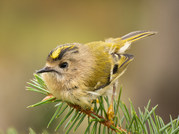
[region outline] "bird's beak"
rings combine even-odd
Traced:
[[[36,72],[37,73],[42,73],[53,72],[57,72],[55,70],[50,67],[45,67],[41,69]]]

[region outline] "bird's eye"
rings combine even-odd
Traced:
[[[60,68],[64,68],[68,67],[68,63],[66,62],[64,62],[60,64],[59,65]]]

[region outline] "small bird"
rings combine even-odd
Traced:
[[[97,41],[84,44],[76,43],[69,43],[58,46],[50,52],[47,58],[45,67],[36,72],[42,74],[42,77],[45,82],[50,93],[58,99],[76,105],[78,105],[84,109],[91,108],[92,102],[94,100],[98,97],[103,95],[107,92],[109,88],[125,71],[128,65],[134,58],[134,56],[129,54],[123,53],[130,47],[131,43],[142,38],[155,34],[157,32],[147,31],[136,31],[128,34],[120,38],[110,38],[104,41]]]

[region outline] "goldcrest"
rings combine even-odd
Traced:
[[[155,34],[155,32],[147,31],[136,31],[128,34],[120,38],[111,38],[104,41],[97,41],[84,44],[76,43],[69,43],[58,46],[53,50],[48,55],[45,67],[36,72],[38,73],[42,73],[42,77],[45,82],[50,93],[58,99],[70,103],[81,106],[83,108],[90,108],[92,100],[96,99],[97,97],[105,94],[111,84],[115,82],[125,71],[128,65],[134,58],[134,56],[129,54],[123,53],[130,47],[131,43],[142,38]]]

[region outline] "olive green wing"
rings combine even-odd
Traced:
[[[109,69],[108,70],[108,75],[105,76],[104,75],[103,73],[103,76],[105,77],[102,77],[101,78],[93,90],[94,91],[99,94],[104,94],[108,88],[107,87],[117,80],[125,71],[126,70],[128,65],[134,58],[134,56],[129,54],[112,54],[113,60],[112,64],[111,64]],[[104,80],[103,82],[101,80]]]
[[[94,74],[90,77],[91,81],[90,84],[91,85],[95,88],[92,89],[93,91],[101,89],[106,87],[112,83],[124,73],[128,65],[134,58],[134,56],[129,54],[122,54],[130,47],[131,43],[145,37],[155,34],[157,32],[145,31],[135,31],[123,36],[120,38],[111,38],[106,40],[105,42],[101,41],[91,42],[84,45],[87,45],[90,49],[93,54],[97,62],[97,64],[94,68]]]

